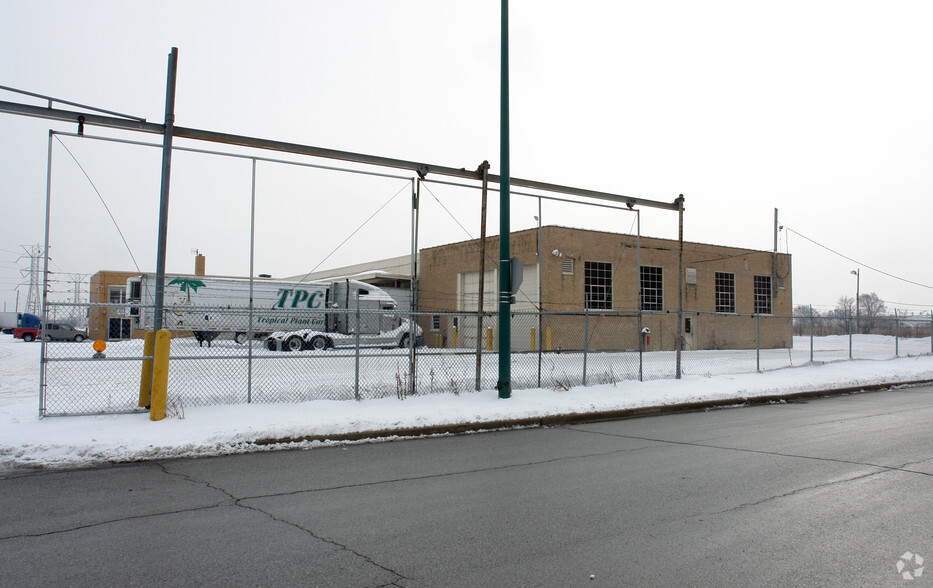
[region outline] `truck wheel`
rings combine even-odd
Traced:
[[[284,349],[288,351],[300,351],[303,349],[304,343],[303,339],[297,335],[293,335],[286,340],[284,345]]]
[[[234,335],[234,341],[239,344],[245,344],[247,340],[247,334],[243,332],[239,332]]]
[[[266,340],[266,346],[268,350],[273,351],[277,351],[278,349],[278,342],[276,339],[270,338]]]
[[[410,337],[408,333],[402,335],[399,346],[401,348],[405,348],[409,347],[409,339]]]
[[[310,342],[311,348],[315,350],[324,350],[328,349],[331,345],[329,340],[323,336],[319,335],[312,338]]]
[[[35,340],[35,336],[31,333],[27,333],[22,336],[23,341],[27,342],[31,342]]]

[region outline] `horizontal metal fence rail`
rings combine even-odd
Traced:
[[[164,323],[173,330],[168,387],[168,409],[223,404],[304,402],[314,400],[357,400],[475,392],[477,356],[481,367],[479,389],[494,390],[498,375],[498,327],[495,314],[470,312],[400,312],[366,309],[278,310],[276,325],[317,325],[305,330],[270,331],[271,326],[246,322],[249,308],[199,307],[182,304],[167,311]],[[683,317],[690,322],[681,339],[683,377],[744,373],[850,359],[879,359],[933,353],[930,318],[861,317],[859,334],[854,319],[801,316],[741,315],[685,311]],[[566,390],[581,386],[614,385],[623,393],[627,382],[675,378],[677,313],[600,311],[576,312],[514,312],[512,319],[512,389],[544,388]],[[148,310],[119,304],[50,304],[48,322],[68,322],[109,339],[104,354],[95,353],[91,341],[42,341],[40,416],[128,413],[146,410],[138,406],[141,370],[144,359],[142,339]],[[788,333],[797,346],[775,345]],[[330,344],[315,348],[322,335]],[[477,342],[477,321],[481,321],[481,338]],[[413,336],[419,346],[407,345]],[[301,343],[286,344],[297,336]]]

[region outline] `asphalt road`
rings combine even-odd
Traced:
[[[71,586],[188,585],[248,586],[747,586],[918,586],[933,582],[933,571],[917,578],[918,559],[900,560],[906,552],[933,559],[933,388],[915,388],[785,404],[556,427],[202,459],[132,464],[99,469],[22,475],[0,479],[0,585]]]

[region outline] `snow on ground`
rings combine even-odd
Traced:
[[[689,375],[680,380],[626,381],[567,390],[539,389],[513,390],[511,399],[499,400],[496,390],[468,393],[356,401],[313,401],[294,404],[246,404],[190,407],[160,422],[151,422],[146,414],[38,418],[38,382],[40,346],[0,334],[0,474],[37,467],[68,468],[106,463],[166,458],[216,455],[283,448],[307,448],[324,444],[318,440],[257,446],[254,441],[268,439],[287,439],[507,420],[670,405],[675,404],[871,386],[918,380],[933,380],[933,359],[928,338],[909,342],[911,356],[893,359],[894,342],[891,337],[861,336],[859,350],[876,349],[873,358],[808,365],[749,374]],[[829,337],[816,339],[815,350],[848,347],[848,338]],[[794,356],[809,350],[810,338],[795,338]]]

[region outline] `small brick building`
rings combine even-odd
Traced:
[[[126,305],[126,289],[127,279],[140,274],[136,272],[116,271],[105,270],[95,273],[89,280],[90,292],[89,301],[91,305],[88,312],[88,332],[91,339],[116,340],[131,338],[132,334],[131,322]]]
[[[550,340],[550,349],[634,349],[640,346],[638,333],[646,326],[651,332],[647,350],[675,349],[677,333],[679,241],[552,226],[540,229],[531,229],[511,234],[510,253],[524,265],[523,282],[513,306],[512,333],[513,349],[520,351],[546,345],[544,335]],[[753,349],[759,336],[761,348],[788,348],[792,346],[791,255],[685,241],[683,255],[684,349]],[[445,315],[478,310],[480,242],[474,240],[420,250],[417,310],[440,314],[422,323],[427,344],[434,346],[476,347],[476,317]],[[487,238],[483,310],[497,311],[499,237]],[[496,327],[495,319],[484,319],[483,332]],[[539,249],[542,253],[540,291],[537,274]],[[536,313],[539,308],[545,315],[540,319],[523,313]]]

